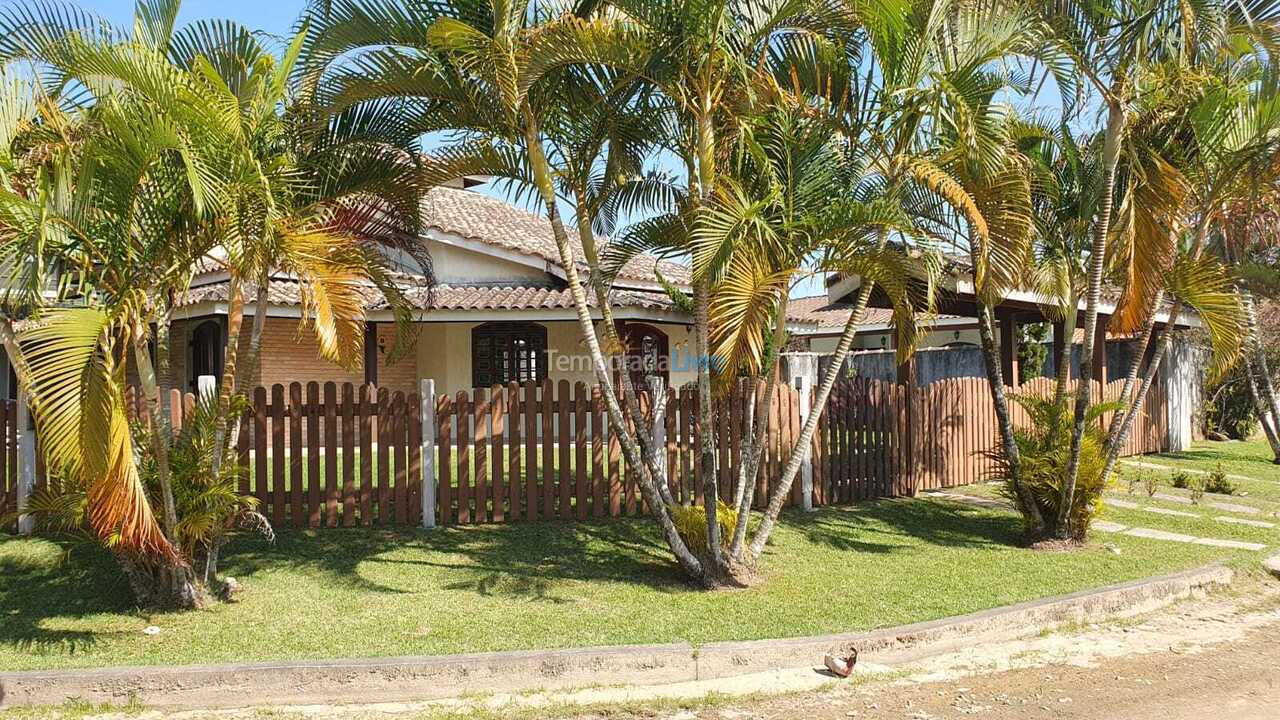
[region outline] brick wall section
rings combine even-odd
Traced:
[[[255,385],[269,386],[275,383],[286,385],[292,382],[351,382],[358,385],[364,382],[363,365],[348,370],[321,358],[312,330],[308,328],[299,333],[299,320],[269,317],[264,328],[260,360]],[[174,322],[172,333],[172,375],[175,384],[189,390],[188,363],[190,334],[204,319]],[[379,353],[378,381],[380,386],[408,392],[417,387],[416,353],[411,350],[407,356],[394,365],[386,365],[385,354]],[[246,316],[240,337],[239,358],[246,358],[252,325],[252,316]],[[392,343],[393,327],[379,326],[379,330],[389,351]]]

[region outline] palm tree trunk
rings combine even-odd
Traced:
[[[585,200],[580,193],[576,192],[577,228],[590,273],[589,282],[595,295],[605,333],[606,345],[611,351],[625,356],[625,349],[616,327],[609,298],[608,288],[601,279],[603,275],[594,236],[590,224],[590,215]],[[621,362],[618,374],[624,408],[632,420],[641,451],[647,460],[641,471],[649,472],[651,468],[659,469],[661,475],[653,478],[655,487],[665,503],[670,505],[675,503],[665,471],[665,464],[661,459],[662,449],[656,446],[639,404],[639,394],[628,368]],[[654,403],[666,400],[654,397]]]
[[[702,491],[707,530],[708,558],[718,574],[724,566],[720,545],[718,517],[718,488],[716,475],[715,418],[713,413],[709,319],[709,280],[695,280],[693,287],[694,317],[694,332],[700,424],[700,438],[698,452],[698,461],[703,481]],[[698,125],[697,145],[698,151],[698,201],[705,206],[711,200],[715,179],[715,138],[710,90],[704,87],[697,119]]]
[[[850,351],[858,328],[864,320],[874,283],[865,280],[856,303],[845,326],[814,400],[813,405],[777,485],[772,490],[760,525],[750,545],[751,556],[758,558],[762,553],[787,497],[794,480],[807,456],[821,416]],[[759,417],[756,422],[764,422]],[[885,242],[882,236],[881,245]]]
[[[1080,379],[1075,406],[1070,450],[1060,505],[1053,529],[1056,536],[1064,540],[1071,536],[1070,514],[1077,482],[1086,422],[1086,413],[1092,402],[1091,386],[1093,373],[1093,357],[1106,256],[1107,243],[1112,215],[1116,176],[1121,141],[1125,126],[1124,107],[1114,100],[1109,103],[1108,121],[1104,137],[1103,160],[1103,182],[1091,253],[1087,288]]]
[[[574,305],[578,321],[593,362],[593,367],[608,413],[610,425],[616,428],[621,448],[628,465],[638,468],[646,466],[649,472],[637,473],[642,494],[677,561],[690,577],[708,582],[702,563],[693,555],[680,537],[653,479],[662,475],[647,464],[634,439],[626,430],[625,418],[613,387],[608,366],[601,349],[565,228],[559,214],[550,165],[543,151],[537,124],[530,109],[526,106],[523,110],[525,124],[524,137],[536,186],[546,209]]]
[[[227,334],[224,354],[223,371],[217,399],[214,445],[214,455],[211,462],[211,472],[214,477],[219,476],[227,445],[229,408],[236,378],[238,349],[244,309],[242,281],[238,275],[233,274],[228,284],[229,300],[227,322]]]
[[[1154,335],[1156,324],[1154,320],[1156,314],[1163,303],[1164,295],[1164,289],[1157,292],[1151,307],[1149,315],[1151,321],[1147,323],[1130,363],[1120,395],[1120,401],[1126,404],[1114,414],[1108,430],[1108,443],[1117,435],[1126,415],[1136,410],[1137,406],[1130,408],[1128,402],[1137,381],[1143,359]]]
[[[139,335],[132,346],[142,392],[147,400],[152,429],[150,433],[156,460],[157,480],[160,486],[162,499],[162,523],[166,538],[172,543],[175,539],[174,532],[178,521],[169,465],[169,452],[172,434],[167,394],[157,376],[168,376],[170,334],[169,329],[169,314],[166,310],[157,324],[156,339],[156,365],[159,371],[153,366],[145,337]]]
[[[1260,389],[1260,383],[1258,379],[1259,372],[1255,362],[1255,358],[1247,355],[1245,359],[1245,372],[1252,401],[1261,426],[1273,453],[1273,463],[1280,464],[1280,436],[1275,425],[1273,416],[1270,409],[1264,401]]]
[[[755,409],[747,414],[751,433],[747,451],[747,462],[741,467],[738,480],[739,488],[736,497],[738,523],[735,529],[729,552],[730,559],[740,563],[747,532],[747,520],[754,498],[756,484],[763,455],[765,434],[767,430],[767,419],[780,378],[779,358],[781,353],[781,347],[786,335],[786,321],[789,298],[785,291],[779,301],[776,314],[769,366],[771,370],[763,397],[756,398],[754,391],[748,404]],[[754,381],[751,386],[753,391],[759,386]]]
[[[260,378],[260,352],[269,302],[269,296],[270,276],[264,276],[258,283],[255,299],[254,312],[249,343],[244,361],[238,363],[234,387],[235,394],[245,394],[248,390],[251,383]]]
[[[1277,440],[1271,440],[1275,464],[1280,464],[1280,400],[1276,393],[1261,339],[1256,303],[1251,292],[1242,288],[1241,295],[1248,325],[1249,343],[1253,357],[1250,366],[1256,368],[1256,378],[1251,377],[1251,381],[1257,384],[1256,396],[1264,411],[1270,415],[1270,423],[1264,414],[1259,417],[1265,427],[1269,427],[1272,435],[1277,436]]]
[[[1123,419],[1118,429],[1113,428],[1107,439],[1103,478],[1109,476],[1118,460],[1119,454],[1132,428],[1137,415],[1158,372],[1163,358],[1171,347],[1176,326],[1183,308],[1182,299],[1175,299],[1168,316],[1165,331],[1148,367],[1136,397],[1126,403]],[[1199,257],[1208,235],[1211,213],[1203,212],[1189,254],[1194,259]],[[1149,336],[1153,332],[1156,321],[1156,313],[1153,309],[1145,334]]]
[[[1065,399],[1069,386],[1074,347],[1074,334],[1078,308],[1078,297],[1071,292],[1063,321],[1063,331],[1069,336],[1063,340],[1060,357],[1056,359],[1055,387],[1054,402],[1056,406],[1061,406]]]
[[[711,363],[711,352],[709,336],[709,284],[705,279],[694,283],[694,330],[695,354],[698,359],[697,379],[699,423],[698,459],[702,481],[702,491],[707,530],[707,548],[708,562],[718,571],[723,565],[718,510],[719,505],[717,475],[716,470],[715,419],[712,400]]]
[[[1016,441],[1000,360],[995,345],[992,311],[981,299],[976,299],[980,341],[989,388],[996,414],[1006,466],[1010,475],[1009,481],[1015,490],[1022,514],[1027,523],[1029,534],[1035,538],[1044,533],[1044,519],[1032,495],[1023,482],[1020,451]]]
[[[1103,477],[1109,477],[1117,462],[1120,451],[1127,439],[1155,378],[1159,371],[1162,360],[1171,348],[1175,333],[1173,331],[1182,308],[1182,300],[1175,300],[1170,312],[1166,330],[1162,335],[1136,396],[1130,404],[1123,421],[1115,435],[1108,438],[1106,460],[1103,471]]]

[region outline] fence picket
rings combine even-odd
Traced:
[[[591,476],[592,498],[592,516],[603,517],[611,511],[608,501],[607,478],[604,467],[605,439],[604,419],[605,417],[603,395],[599,387],[593,387],[591,397],[590,433],[591,437]]]
[[[409,521],[408,503],[407,423],[405,418],[406,408],[404,391],[397,391],[392,394],[391,407],[391,446],[390,451],[394,480],[392,505],[396,524],[403,525]]]
[[[320,444],[320,417],[319,413],[320,399],[319,383],[312,381],[306,385],[306,404],[305,413],[307,445],[308,449],[307,468],[308,526],[317,528],[321,523],[321,516],[323,504],[321,491],[322,485],[322,478]]]
[[[284,526],[285,518],[285,457],[284,387],[280,384],[274,384],[271,389],[270,421],[271,425],[271,473],[270,477],[271,493],[271,517],[273,525]]]
[[[471,501],[470,468],[471,461],[470,428],[472,411],[473,407],[466,391],[458,391],[455,401],[457,460],[457,522],[464,525],[471,523],[470,505]]]
[[[453,439],[452,435],[453,417],[455,405],[452,398],[446,395],[441,395],[436,408],[437,428],[427,428],[425,432],[437,432],[437,446],[439,450],[439,461],[437,465],[438,485],[437,497],[438,507],[437,516],[441,525],[454,525],[455,513],[453,505],[455,469],[452,450]]]
[[[495,385],[491,391],[490,408],[490,484],[492,495],[492,504],[491,519],[495,522],[503,522],[505,517],[505,499],[506,481],[504,472],[506,463],[505,454],[506,402],[504,388]]]
[[[342,511],[342,525],[347,528],[357,524],[356,509],[357,498],[356,481],[354,465],[356,451],[355,444],[355,414],[357,410],[354,406],[354,386],[349,382],[343,384],[341,399],[341,439],[343,496]],[[311,454],[316,454],[314,446],[311,446]]]
[[[538,386],[532,381],[527,381],[524,386],[524,437],[525,445],[523,470],[525,487],[524,517],[530,521],[538,519],[539,496],[538,491],[538,469],[540,465],[538,458],[537,434],[539,417],[537,396]]]
[[[290,499],[290,514],[289,523],[291,527],[299,528],[305,526],[303,510],[306,487],[303,480],[304,466],[303,430],[302,425],[302,386],[295,381],[289,384],[288,426],[289,438],[289,467],[288,492]]]
[[[475,406],[473,439],[474,445],[473,455],[474,459],[473,489],[474,505],[473,522],[482,523],[488,521],[489,497],[489,470],[488,455],[489,438],[492,431],[490,417],[490,403],[486,388],[475,388],[473,392],[473,401]]]
[[[393,516],[392,498],[394,490],[393,445],[394,422],[391,416],[392,409],[391,405],[392,399],[389,389],[385,387],[376,387],[375,426],[376,442],[374,466],[374,474],[376,478],[376,491],[371,498],[375,505],[373,516],[378,525],[386,525],[392,522]],[[329,390],[326,384],[326,397]]]

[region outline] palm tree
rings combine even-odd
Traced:
[[[1181,165],[1186,176],[1188,224],[1194,224],[1190,239],[1167,276],[1155,271],[1164,291],[1173,295],[1167,327],[1173,328],[1185,307],[1193,308],[1209,332],[1214,354],[1213,372],[1223,372],[1237,357],[1249,335],[1246,306],[1218,262],[1201,256],[1213,237],[1212,223],[1220,223],[1235,200],[1255,193],[1258,172],[1270,165],[1280,139],[1280,115],[1274,109],[1275,92],[1279,87],[1274,72],[1259,67],[1250,55],[1227,64],[1221,76],[1204,82],[1186,106],[1183,123],[1162,123],[1185,128],[1175,135]],[[1169,330],[1163,333],[1135,395],[1130,396],[1137,373],[1137,364],[1154,332],[1154,306],[1145,315],[1143,335],[1122,396],[1127,402],[1123,412],[1114,417],[1107,441],[1107,470],[1113,467],[1175,335]],[[1144,172],[1140,182],[1150,196],[1154,178],[1170,174],[1157,168]],[[1131,289],[1138,278],[1131,278],[1125,296],[1137,295]],[[1158,199],[1139,198],[1139,204],[1158,204]],[[1159,303],[1164,294],[1150,292]],[[1139,195],[1136,187],[1128,194]],[[1149,258],[1142,264],[1155,265]]]
[[[829,118],[807,112],[803,98],[778,89],[772,105],[746,126],[745,139],[728,172],[721,176],[711,204],[703,211],[692,231],[694,268],[711,277],[713,305],[710,315],[714,354],[725,361],[718,369],[721,378],[732,383],[741,373],[753,378],[768,372],[764,394],[750,393],[757,398],[754,413],[747,409],[751,434],[746,437],[734,501],[738,518],[746,518],[751,507],[764,446],[767,413],[779,380],[778,359],[786,337],[788,295],[795,281],[815,271],[846,272],[880,280],[895,308],[900,353],[910,353],[917,339],[916,314],[930,310],[928,263],[913,258],[901,247],[887,247],[879,240],[890,232],[905,236],[915,231],[900,204],[880,195],[885,186],[857,161],[856,154],[832,139],[836,128]],[[728,550],[730,562],[740,566],[746,563],[747,522],[737,522]],[[915,281],[924,274],[926,293]],[[797,445],[793,453],[801,454],[808,445]]]
[[[177,518],[166,458],[170,435],[163,394],[167,380],[168,327],[173,299],[187,288],[198,259],[218,258],[226,264],[232,279],[230,324],[240,324],[243,278],[264,278],[271,265],[295,274],[324,355],[349,364],[361,355],[362,286],[372,281],[404,313],[380,259],[364,241],[415,227],[399,218],[416,218],[416,195],[407,190],[383,191],[381,183],[414,178],[410,154],[379,152],[376,116],[326,118],[320,124],[297,103],[291,115],[280,115],[302,38],[297,38],[279,62],[243,29],[228,23],[201,23],[173,32],[176,3],[139,4],[134,38],[115,32],[84,14],[58,12],[58,6],[37,5],[7,17],[6,54],[30,61],[55,80],[59,102],[78,105],[83,137],[72,135],[57,174],[45,173],[39,192],[11,192],[5,199],[40,222],[21,224],[5,254],[21,261],[9,267],[36,277],[50,256],[72,266],[77,284],[59,286],[80,308],[37,308],[39,320],[18,335],[16,364],[23,369],[42,434],[62,441],[44,444],[52,465],[85,482],[106,483],[128,502],[91,491],[89,521],[104,539],[127,530],[125,550],[160,556],[184,576],[176,602],[184,607],[196,603],[184,559],[175,557],[172,544]],[[123,372],[130,359],[135,365],[153,415],[152,438],[163,499],[165,543],[149,532],[150,510],[141,492],[123,414]],[[231,392],[237,381],[233,342],[218,402],[218,449],[211,461],[214,477],[221,476]],[[90,384],[95,404],[68,403],[56,398],[73,383]],[[45,126],[61,132],[69,123],[49,105]],[[77,456],[110,458],[116,465],[85,467]],[[65,245],[52,248],[44,239],[51,234]],[[147,346],[155,342],[158,374]]]
[[[556,168],[548,156],[544,123],[557,112],[546,108],[558,99],[543,94],[541,82],[572,65],[635,67],[648,50],[632,24],[565,14],[556,15],[525,2],[495,4],[478,0],[461,0],[433,5],[368,3],[358,0],[316,4],[308,11],[307,76],[314,82],[326,81],[330,88],[325,95],[332,108],[343,109],[397,97],[411,102],[411,123],[419,132],[456,131],[474,138],[494,138],[520,145],[527,160],[530,180],[549,219],[580,327],[590,355],[612,427],[628,427],[595,326],[573,248],[558,205]],[[655,454],[645,454],[632,432],[619,433],[620,445],[629,466],[637,468],[641,492],[674,555],[689,576],[712,584],[718,575],[692,554],[674,526],[659,484],[666,481]]]
[[[141,599],[188,607],[199,603],[184,562],[177,556],[169,538],[175,527],[171,489],[164,488],[164,525],[158,524],[138,474],[124,401],[125,369],[130,360],[137,362],[140,377],[151,376],[147,343],[157,309],[145,289],[175,287],[181,279],[182,253],[191,219],[200,217],[198,198],[212,189],[187,171],[191,163],[209,159],[204,147],[186,141],[201,136],[193,120],[189,136],[173,132],[170,115],[121,91],[101,99],[90,108],[66,114],[48,102],[22,142],[41,145],[48,158],[21,182],[7,185],[2,193],[5,257],[12,271],[38,289],[57,288],[53,299],[42,293],[27,298],[28,323],[17,332],[9,352],[29,395],[50,471],[84,493],[88,504],[87,521],[97,536],[115,550]],[[54,265],[72,281],[54,282],[47,270]]]
[[[1092,378],[1094,345],[1111,235],[1117,171],[1128,133],[1128,120],[1150,67],[1162,61],[1187,62],[1217,54],[1224,39],[1254,27],[1255,18],[1265,18],[1268,25],[1273,11],[1269,2],[1247,5],[1236,0],[1213,0],[1195,5],[1171,0],[1042,0],[1032,4],[1049,32],[1041,55],[1063,92],[1066,114],[1073,115],[1088,104],[1082,102],[1087,94],[1097,98],[1107,115],[1102,134],[1101,178],[1085,299],[1081,378]],[[1087,414],[1092,402],[1090,384],[1085,380],[1077,394],[1072,433],[1072,451],[1063,484],[1064,498],[1070,498],[1074,491]],[[1068,537],[1070,502],[1063,502],[1054,525],[1060,537]]]

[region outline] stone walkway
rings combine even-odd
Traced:
[[[1142,527],[1132,527],[1111,521],[1097,520],[1091,526],[1093,530],[1106,533],[1119,533],[1135,537],[1208,546],[1255,551],[1266,550],[1265,544],[1217,538],[1201,537]],[[943,491],[929,491],[921,494],[926,497],[937,498],[990,509],[1010,509],[1011,505],[1005,501]],[[1156,508],[1144,507],[1132,502],[1112,499],[1109,502],[1119,507],[1140,509],[1165,514],[1200,518],[1197,514]]]
[[[1119,461],[1126,465],[1137,468],[1172,471],[1177,470],[1182,470],[1188,473],[1199,475],[1209,475],[1210,471],[1188,468],[1180,468],[1163,464],[1144,461],[1124,460]],[[1232,479],[1251,481],[1258,479],[1252,477],[1243,475],[1226,473],[1225,476]]]

